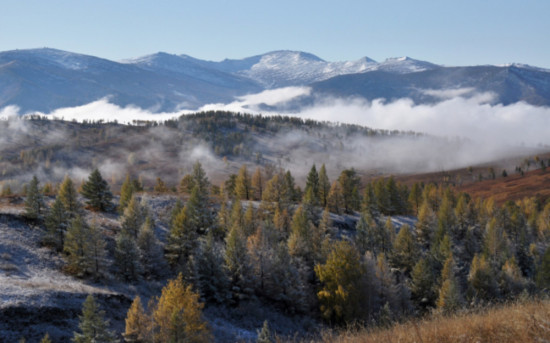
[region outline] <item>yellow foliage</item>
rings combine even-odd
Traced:
[[[202,318],[202,310],[204,306],[199,300],[199,295],[192,290],[192,286],[184,283],[181,272],[176,279],[169,281],[167,285],[163,288],[162,293],[153,312],[153,318],[155,337],[155,342],[211,342],[211,337],[207,323]]]

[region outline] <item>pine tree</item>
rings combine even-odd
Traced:
[[[80,319],[79,328],[81,333],[74,332],[73,342],[78,343],[107,343],[116,342],[114,334],[108,329],[109,323],[108,321],[104,319],[105,313],[104,311],[100,309],[93,296],[90,294],[83,303],[82,314],[79,318]]]
[[[87,182],[82,185],[82,189],[81,193],[87,200],[86,202],[90,208],[94,210],[101,211],[107,211],[111,210],[113,206],[111,202],[113,197],[108,184],[103,178],[100,173],[97,167],[90,175]]]
[[[153,220],[149,217],[147,217],[139,232],[137,240],[137,245],[139,249],[139,256],[144,275],[148,279],[154,276],[161,276],[166,266],[166,263],[163,256],[163,252],[161,244],[154,234],[153,227],[154,227]]]
[[[327,175],[326,168],[324,164],[320,167],[319,176],[318,196],[320,203],[320,205],[324,208],[327,206],[329,193],[330,192],[331,184]]]
[[[81,206],[77,198],[77,193],[72,179],[66,176],[60,186],[58,193],[58,197],[62,203],[68,216],[71,218],[73,218],[79,214],[81,209]]]
[[[542,256],[542,260],[540,265],[537,269],[536,279],[536,283],[539,289],[550,289],[550,246],[545,251],[544,255]]]
[[[153,190],[157,193],[167,193],[169,190],[164,181],[159,177],[157,177],[156,180]]]
[[[191,261],[191,256],[194,255],[197,247],[197,233],[195,229],[195,225],[190,217],[188,213],[188,207],[186,206],[177,214],[171,224],[170,230],[165,249],[165,257],[173,268],[178,269],[186,269],[186,267]]]
[[[153,319],[155,336],[155,342],[194,343],[210,342],[212,338],[207,322],[202,317],[202,310],[205,305],[199,302],[199,294],[194,292],[191,286],[183,282],[183,277],[180,273],[176,279],[169,280],[167,285],[163,289],[160,297],[155,307],[152,315]]]
[[[186,194],[190,194],[192,191],[195,185],[195,181],[192,175],[190,174],[186,174],[182,178],[178,187],[178,191],[181,193]]]
[[[62,251],[64,244],[65,233],[69,224],[69,218],[66,212],[63,204],[60,197],[57,197],[52,206],[50,210],[45,218],[45,222],[46,232],[44,239],[44,244],[51,246],[58,251]]]
[[[319,176],[317,172],[315,163],[311,168],[308,174],[304,191],[305,196],[304,197],[304,202],[308,202],[313,206],[317,206],[320,204],[319,195]]]
[[[117,268],[117,276],[124,281],[135,281],[139,279],[142,272],[142,267],[140,261],[140,254],[135,239],[127,233],[120,233],[116,239],[115,258],[115,264]]]
[[[372,184],[370,182],[365,188],[362,202],[361,207],[361,211],[363,212],[367,212],[369,213],[371,217],[375,218],[379,216],[379,210],[376,197],[374,192],[374,188]]]
[[[43,214],[43,210],[45,206],[43,196],[39,189],[39,182],[36,176],[33,177],[27,188],[25,206],[25,216],[31,219],[40,219]]]
[[[216,241],[212,231],[210,231],[201,245],[198,256],[198,287],[200,290],[201,296],[209,301],[213,301],[222,304],[227,300],[228,296],[228,292],[227,292],[229,281],[224,268],[224,257],[221,245]]]
[[[66,233],[63,250],[66,254],[67,266],[67,270],[71,273],[76,275],[82,277],[88,272],[90,266],[90,262],[87,255],[88,251],[88,244],[89,228],[81,217],[77,215],[71,222]]]
[[[125,331],[123,335],[125,342],[132,343],[146,343],[152,342],[152,335],[151,320],[145,312],[139,296],[136,296],[133,301],[131,306],[128,311],[125,321]]]
[[[195,226],[192,228],[199,234],[203,234],[207,232],[211,226],[213,219],[210,210],[208,206],[208,195],[201,192],[200,186],[196,185],[191,193],[191,195],[186,205],[187,213],[190,218],[190,223]]]
[[[249,257],[247,253],[247,244],[246,237],[241,226],[234,222],[232,227],[226,238],[225,265],[234,290],[238,293],[243,293],[248,288],[251,281],[250,274],[250,264]]]

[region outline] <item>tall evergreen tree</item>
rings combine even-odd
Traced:
[[[97,167],[90,175],[87,181],[83,184],[81,194],[87,199],[86,203],[93,209],[99,211],[107,211],[111,210],[113,206],[111,202],[113,197],[108,184],[106,180],[104,180],[100,173]]]
[[[79,318],[80,319],[79,328],[81,333],[74,332],[73,342],[78,343],[107,343],[116,342],[115,335],[108,329],[109,323],[105,318],[105,311],[101,310],[99,306],[92,295],[90,294],[83,303],[82,314]]]
[[[127,233],[120,233],[116,239],[115,258],[115,264],[117,268],[117,276],[124,281],[135,281],[140,278],[142,271],[142,267],[140,261],[140,254],[135,239]]]
[[[319,176],[317,172],[315,163],[311,168],[308,174],[304,191],[305,199],[306,197],[308,202],[313,206],[317,206],[320,204],[319,193]]]
[[[148,214],[147,208],[141,204],[136,195],[132,195],[129,202],[124,211],[121,221],[122,232],[136,239],[140,229],[142,225],[143,225]]]
[[[79,214],[81,209],[81,205],[78,200],[76,190],[73,182],[71,178],[66,176],[61,184],[57,195],[64,207],[66,212],[70,218],[73,218]]]
[[[45,236],[43,240],[45,244],[54,247],[58,251],[62,251],[64,244],[65,233],[69,224],[69,218],[64,206],[62,202],[60,197],[57,197],[45,218],[45,223],[46,231]]]
[[[252,199],[255,200],[261,200],[265,186],[265,182],[264,177],[260,168],[258,166],[252,176],[251,183],[252,195]]]
[[[25,204],[25,214],[28,218],[33,219],[39,219],[42,217],[45,206],[43,196],[39,188],[39,182],[36,176],[33,177],[27,188]]]
[[[331,184],[327,175],[325,164],[323,164],[320,169],[319,173],[319,177],[318,196],[320,203],[320,205],[324,208],[327,206],[329,193],[330,192]]]
[[[155,235],[153,230],[154,226],[153,221],[150,217],[147,217],[139,232],[136,243],[139,249],[139,257],[145,278],[148,279],[152,277],[161,275],[165,269],[166,263],[163,256],[163,252],[161,244]]]

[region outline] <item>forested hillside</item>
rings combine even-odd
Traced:
[[[342,328],[355,323],[372,329],[434,313],[446,315],[516,299],[544,296],[550,284],[550,204],[534,196],[500,204],[490,197],[476,198],[455,189],[451,182],[423,182],[406,185],[390,175],[366,178],[359,168],[309,163],[307,159],[280,163],[276,160],[278,145],[264,145],[267,137],[276,137],[284,132],[300,133],[301,140],[280,140],[281,144],[324,154],[346,151],[346,142],[357,137],[380,140],[425,139],[413,133],[383,132],[355,126],[337,126],[285,117],[266,118],[226,113],[204,113],[163,123],[138,123],[134,126],[97,123],[78,124],[40,119],[2,122],[5,132],[1,164],[5,174],[0,209],[0,263],[1,333],[6,343],[25,338],[31,343],[49,337],[55,342],[100,340],[104,342],[269,341],[274,337],[316,339],[327,328]],[[199,140],[213,153],[201,155],[185,152]]]

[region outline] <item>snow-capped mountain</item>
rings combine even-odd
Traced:
[[[196,109],[208,103],[229,103],[236,97],[285,86],[311,86],[311,96],[358,96],[370,99],[378,98],[393,99],[407,97],[419,103],[439,101],[436,97],[424,91],[466,88],[496,94],[496,101],[506,104],[519,101],[523,101],[536,105],[550,106],[550,70],[517,64],[501,66],[445,67],[407,57],[391,58],[379,63],[367,57],[354,61],[329,62],[309,53],[297,51],[275,51],[242,59],[227,59],[219,62],[200,60],[187,55],[178,55],[159,53],[118,62],[91,56],[46,48],[0,52],[0,109],[10,105],[16,105],[25,113],[37,111],[47,113],[58,108],[78,106],[108,97],[111,102],[120,106],[135,105],[156,112]]]

